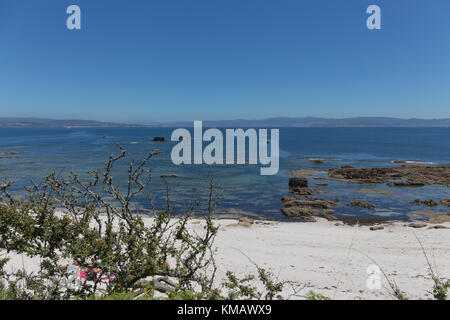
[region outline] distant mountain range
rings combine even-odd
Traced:
[[[405,119],[385,117],[359,117],[335,119],[331,118],[305,117],[299,118],[280,117],[260,120],[248,120],[244,119],[228,120],[207,120],[203,121],[203,127],[227,127],[231,128],[244,127],[450,127],[450,118],[444,119]],[[144,126],[155,127],[193,127],[193,121],[163,122],[150,122],[146,124],[130,124],[107,122],[88,120],[60,120],[36,118],[0,118],[0,127],[140,127]]]
[[[260,120],[249,120],[241,119],[231,120],[203,121],[203,127],[227,127],[231,128],[242,127],[450,127],[450,118],[444,119],[406,119],[383,117],[358,117],[337,119],[329,118],[307,117],[298,118],[282,117],[271,118]],[[176,122],[152,124],[152,126],[179,127],[192,127],[193,122],[182,121],[184,122]]]
[[[128,127],[143,126],[136,124],[125,124],[106,122],[97,121],[89,120],[60,120],[37,118],[0,118],[0,127]]]

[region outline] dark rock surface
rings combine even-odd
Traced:
[[[367,209],[371,209],[375,208],[375,205],[365,202],[359,200],[355,200],[347,204],[347,206],[358,207],[364,208]]]
[[[389,186],[398,187],[422,187],[426,185],[424,184],[426,183],[412,180],[407,180],[405,181],[393,181],[395,182],[390,181],[386,184]]]
[[[324,190],[309,188],[301,188],[295,187],[290,189],[291,193],[301,196],[308,196],[318,194],[324,194],[329,192],[328,190]]]
[[[296,196],[286,196],[281,199],[285,207],[280,211],[286,216],[308,222],[314,222],[316,221],[315,217],[320,217],[324,218],[328,220],[335,220],[337,219],[333,216],[334,210],[330,209],[338,203],[334,201],[329,201],[322,199],[312,198],[308,197],[305,199],[300,198]]]
[[[293,187],[306,188],[308,187],[308,181],[306,178],[296,177],[292,177],[290,178],[289,179],[289,187]]]
[[[330,214],[334,213],[334,211],[329,209],[323,210],[317,209],[310,207],[290,207],[286,208],[281,208],[281,212],[285,215],[292,218],[299,219],[306,222],[316,222],[315,217],[320,217],[324,218],[328,220],[336,220],[336,218]]]
[[[339,181],[366,183],[387,183],[393,186],[419,186],[436,184],[450,186],[450,166],[410,166],[400,167],[378,168],[356,168],[345,166],[344,167],[331,169],[328,172],[329,177]],[[405,180],[403,181],[394,181],[396,180]]]
[[[290,196],[284,196],[286,197],[282,197],[282,201],[285,206],[288,207],[292,207],[299,206],[303,207],[307,206],[315,208],[319,208],[326,209],[336,206],[337,202],[333,201],[329,201],[321,199],[300,199],[296,197]]]
[[[430,207],[434,207],[438,205],[439,204],[432,199],[426,200],[421,200],[417,199],[413,201],[412,200],[411,204],[419,205],[424,204],[422,205],[426,205]]]

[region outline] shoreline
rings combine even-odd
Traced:
[[[375,262],[406,295],[410,299],[431,299],[433,284],[424,254],[416,236],[420,239],[435,270],[443,278],[450,279],[450,269],[446,268],[450,263],[450,252],[447,248],[450,244],[450,221],[441,224],[445,229],[429,229],[430,223],[425,227],[416,229],[408,226],[401,222],[392,222],[381,224],[385,229],[371,231],[369,226],[351,226],[318,218],[318,222],[283,222],[240,219],[214,219],[219,229],[214,245],[217,249],[216,260],[218,268],[216,279],[219,283],[224,280],[226,271],[232,271],[239,277],[258,273],[255,264],[273,273],[279,281],[292,281],[302,289],[295,294],[290,286],[285,286],[282,294],[284,298],[295,299],[305,299],[308,292],[312,290],[332,299],[393,299],[388,283],[382,274],[380,275],[381,289],[369,290],[367,284],[368,277],[367,268]],[[24,267],[32,269],[37,267],[38,259],[24,258],[20,255],[10,254],[11,259],[6,268],[20,269]],[[193,232],[202,232],[204,221],[197,219],[189,219],[188,229]],[[152,218],[144,218],[146,223],[152,223]]]
[[[242,276],[246,273],[255,273],[255,267],[249,258],[263,268],[269,269],[282,280],[293,281],[305,286],[294,299],[304,299],[307,292],[311,290],[333,299],[388,299],[392,298],[386,279],[381,275],[381,290],[369,290],[366,283],[368,278],[367,268],[376,262],[410,299],[423,299],[432,298],[431,292],[433,284],[421,246],[414,234],[420,239],[434,267],[442,278],[450,278],[450,269],[446,268],[450,263],[450,253],[447,248],[450,243],[450,231],[446,229],[411,228],[400,222],[382,224],[385,229],[373,231],[367,226],[350,226],[341,224],[336,227],[335,222],[320,219],[314,223],[267,222],[250,224],[240,223],[235,220],[221,220],[219,232],[215,244],[218,248],[217,259],[219,266],[219,278],[223,270],[231,270]],[[292,293],[287,288],[283,293],[287,296]],[[445,222],[443,226],[450,229],[450,222]]]

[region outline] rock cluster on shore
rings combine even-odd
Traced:
[[[331,208],[337,204],[337,201],[329,201],[322,199],[309,197],[312,196],[310,195],[324,193],[328,191],[308,188],[308,181],[306,178],[298,177],[291,177],[289,180],[289,184],[290,190],[293,196],[285,196],[281,199],[285,207],[280,210],[286,216],[308,222],[314,222],[316,221],[315,217],[321,217],[331,221],[337,219],[331,215],[335,212]]]

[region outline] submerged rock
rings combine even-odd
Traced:
[[[0,152],[0,155],[14,155],[23,154],[23,152]]]
[[[399,182],[393,181],[395,182],[390,181],[386,184],[388,184],[388,186],[402,187],[421,187],[425,186],[425,183],[417,181],[409,180],[405,181],[397,181]]]
[[[311,169],[296,169],[290,171],[293,176],[295,177],[299,177],[310,176],[315,173],[325,172],[327,172],[323,170]],[[324,179],[326,178],[317,177],[313,177],[313,179]]]
[[[421,204],[426,205],[430,207],[434,207],[438,205],[439,204],[432,199],[420,201],[421,200],[417,199],[413,201],[412,200],[411,204],[419,205]]]
[[[178,174],[162,174],[160,175],[159,176],[159,177],[164,178],[178,178],[181,176]]]
[[[361,189],[357,191],[360,193],[367,194],[377,194],[388,195],[392,195],[396,192],[392,190],[374,189]]]
[[[363,202],[359,200],[355,200],[347,204],[347,206],[358,207],[364,208],[367,209],[371,209],[375,208],[375,205],[365,202]]]
[[[155,142],[164,142],[165,140],[165,138],[160,136],[157,136],[153,138],[152,141]]]

